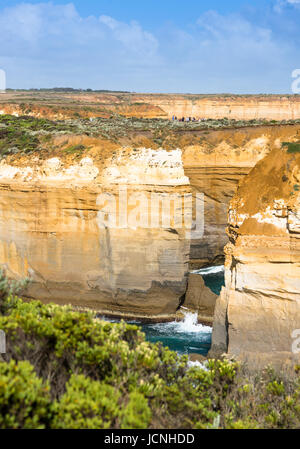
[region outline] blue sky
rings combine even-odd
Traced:
[[[6,70],[8,87],[21,88],[67,86],[78,88],[125,90],[145,92],[222,93],[291,93],[291,72],[300,67],[300,0],[229,0],[225,1],[175,0],[84,0],[43,2],[34,0],[29,1],[1,0],[0,5],[0,68]]]
[[[187,27],[194,22],[196,18],[209,9],[216,10],[221,13],[225,13],[234,12],[246,6],[258,6],[262,4],[268,4],[268,1],[260,0],[251,0],[247,2],[243,2],[239,0],[213,0],[209,1],[193,0],[186,1],[168,0],[76,0],[72,2],[81,16],[84,17],[91,15],[99,16],[103,14],[111,16],[120,21],[129,22],[133,20],[139,21],[143,26],[152,31],[167,22],[172,22],[181,27]],[[0,4],[4,7],[15,6],[23,2],[16,0],[2,0]],[[55,5],[60,5],[69,3],[71,2],[61,1],[51,1]],[[41,0],[32,0],[28,3],[35,4],[40,4]]]

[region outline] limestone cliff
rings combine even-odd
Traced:
[[[167,113],[169,118],[174,114],[179,117],[204,117],[217,119],[219,118],[228,117],[240,120],[249,120],[259,118],[281,120],[300,118],[300,102],[298,96],[286,96],[272,95],[268,96],[252,95],[244,95],[240,96],[236,95],[214,95],[208,96],[202,95],[156,95],[146,96],[144,95],[139,97],[139,101],[144,101],[156,106]]]
[[[298,140],[300,136],[300,126],[269,126],[254,128],[245,128],[234,130],[228,130],[212,131],[199,137],[199,142],[183,146],[183,161],[185,173],[189,178],[194,192],[204,192],[204,235],[200,238],[192,239],[190,261],[192,268],[199,268],[213,264],[223,263],[223,249],[228,240],[225,231],[227,224],[227,211],[229,203],[235,192],[239,181],[269,152],[274,145],[280,146],[281,142]]]
[[[184,194],[190,196],[189,182],[183,171],[180,150],[171,152],[142,149],[128,155],[125,151],[117,152],[106,168],[98,166],[88,156],[70,166],[57,157],[46,160],[27,160],[27,165],[11,165],[3,160],[0,166],[0,263],[12,278],[27,277],[31,280],[26,297],[95,308],[102,312],[144,318],[148,316],[162,320],[172,318],[186,289],[189,257],[189,240],[186,236],[186,229],[190,228],[191,213],[184,212],[183,205]],[[178,213],[170,218],[165,209],[170,194]],[[149,207],[153,208],[150,215]]]
[[[107,312],[137,316],[172,317],[185,294],[187,273],[190,267],[198,268],[223,261],[223,248],[227,241],[225,232],[227,204],[234,194],[238,181],[275,146],[280,146],[282,142],[299,140],[300,124],[270,124],[266,126],[251,125],[241,128],[234,124],[227,128],[228,122],[216,123],[222,129],[210,129],[201,124],[173,123],[167,120],[135,120],[121,118],[84,120],[51,121],[2,115],[1,120],[0,152],[3,158],[0,167],[0,237],[1,243],[0,262],[13,277],[28,276],[34,281],[26,295],[43,299],[89,306]],[[199,195],[199,232],[195,232],[195,211],[191,196],[196,200]]]
[[[126,117],[157,118],[161,117],[170,118],[174,115],[178,117],[189,117],[219,119],[225,117],[240,120],[262,119],[273,120],[286,120],[300,118],[300,99],[298,95],[208,95],[174,94],[155,94],[110,92],[106,93],[94,92],[60,92],[50,91],[46,92],[30,91],[8,91],[0,97],[0,113],[29,114],[39,117],[44,117],[60,119],[74,117],[108,117],[112,114],[120,114]]]
[[[241,183],[236,194],[230,203],[228,217],[228,233],[230,241],[225,248],[226,261],[225,266],[226,285],[217,301],[213,329],[212,354],[223,352],[251,361],[280,363],[284,360],[299,360],[300,311],[300,144],[287,144],[275,146],[270,153],[254,167]]]

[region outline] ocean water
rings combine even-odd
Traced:
[[[191,273],[199,274],[202,275],[204,281],[206,286],[210,288],[215,294],[219,295],[222,287],[223,286],[225,285],[224,274],[224,266],[222,265],[218,265],[220,266],[215,266],[193,271]]]
[[[186,313],[184,321],[167,323],[145,324],[141,325],[142,330],[146,335],[147,340],[153,342],[161,342],[172,350],[176,351],[181,354],[187,354],[194,353],[206,355],[211,346],[211,327],[202,325],[197,323],[197,313]]]
[[[193,353],[206,355],[210,349],[212,329],[210,326],[206,326],[197,323],[197,314],[189,313],[185,313],[185,317],[184,321],[176,322],[148,324],[144,324],[136,321],[130,322],[140,326],[145,335],[147,340],[155,343],[160,342],[167,346],[172,350],[176,351],[181,354],[189,354]],[[224,266],[215,266],[191,272],[202,275],[205,283],[214,293],[219,294],[224,283]]]

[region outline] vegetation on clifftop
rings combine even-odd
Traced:
[[[27,115],[18,117],[11,115],[0,115],[0,155],[5,156],[17,154],[30,154],[51,147],[51,139],[56,136],[63,135],[80,135],[104,139],[121,145],[130,143],[141,137],[148,139],[153,147],[176,148],[179,143],[184,134],[190,137],[189,144],[200,142],[203,137],[203,133],[216,130],[229,129],[238,129],[244,127],[271,126],[289,124],[300,124],[300,120],[280,121],[259,119],[255,120],[237,120],[225,118],[221,119],[209,119],[199,122],[188,122],[172,121],[165,119],[151,119],[127,118],[116,114],[108,118],[97,117],[88,119],[75,118],[66,120],[51,120],[43,118],[37,118]]]
[[[111,323],[97,319],[92,313],[73,312],[70,308],[53,305],[43,305],[39,301],[25,302],[13,295],[10,283],[2,275],[1,290],[0,327],[6,334],[6,352],[0,365],[0,428],[297,428],[300,424],[300,379],[299,366],[290,376],[277,374],[270,368],[252,375],[248,374],[246,368],[234,361],[210,359],[203,367],[189,367],[187,356],[180,356],[162,345],[147,342],[144,335],[137,326],[124,323]]]
[[[283,142],[282,145],[282,147],[287,147],[287,153],[300,153],[300,142]]]

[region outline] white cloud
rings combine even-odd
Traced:
[[[47,43],[51,45],[51,40],[55,40],[55,38],[62,38],[68,42],[74,41],[78,44],[88,44],[92,46],[102,41],[108,40],[116,40],[125,46],[127,51],[144,51],[146,57],[157,48],[157,44],[156,39],[149,33],[143,30],[139,24],[135,22],[128,24],[119,22],[112,18],[107,16],[102,16],[99,18],[92,16],[85,18],[80,17],[72,3],[64,5],[55,5],[51,3],[34,4],[24,3],[11,8],[7,8],[0,13],[1,40],[5,39],[5,34],[7,37],[7,42],[12,39],[23,41],[34,45],[39,44],[41,48]],[[59,42],[62,46],[65,42]],[[30,50],[30,44],[27,49]]]
[[[209,11],[200,17],[197,22],[201,30],[205,32],[208,39],[219,40],[225,41],[223,40],[235,41],[237,39],[249,42],[259,42],[263,44],[271,41],[271,29],[264,27],[257,26],[238,14],[230,14],[227,16],[223,16],[214,11]]]
[[[173,30],[170,39],[163,38],[164,41],[172,40],[176,49],[176,63],[180,64],[177,68],[177,72],[185,82],[185,91],[195,91],[198,83],[198,91],[205,90],[211,92],[268,92],[283,91],[288,92],[290,88],[290,76],[291,70],[289,66],[293,57],[300,53],[298,49],[295,53],[295,47],[284,40],[278,41],[271,26],[257,24],[238,14],[221,15],[214,11],[208,11],[197,20],[197,27],[187,35]],[[177,67],[173,66],[171,70],[175,71]]]
[[[108,77],[108,70],[113,71],[121,67],[128,73],[135,70],[136,65],[148,67],[150,59],[155,60],[158,44],[154,36],[143,29],[138,23],[134,22],[127,24],[106,16],[96,17],[92,16],[84,18],[79,15],[72,3],[64,5],[55,5],[50,2],[36,4],[24,3],[0,11],[0,63],[5,60],[9,77],[8,83],[13,80],[15,85],[18,77],[12,70],[18,60],[26,65],[22,69],[26,69],[31,63],[33,71],[43,72],[44,69],[48,70],[51,65],[51,73],[57,69],[62,75],[65,71],[65,83],[67,83],[66,76],[72,72],[77,72],[83,85],[85,85],[90,71],[94,69],[98,76],[99,82],[104,83],[104,73]],[[62,84],[62,76],[58,76],[51,84]],[[93,82],[98,82],[95,74]],[[37,82],[34,73],[33,81]],[[87,75],[84,76],[83,66]]]
[[[133,51],[143,56],[145,54],[149,57],[155,54],[158,46],[158,42],[152,34],[148,32],[143,30],[137,22],[133,21],[129,24],[123,23],[118,21],[111,17],[102,15],[99,19],[100,23],[104,24],[112,31],[112,35],[117,41],[121,42],[128,51]]]
[[[284,9],[285,8],[292,5],[293,6],[297,8],[298,8],[298,4],[300,7],[300,0],[277,0],[274,6],[274,11],[278,13],[281,13]]]

